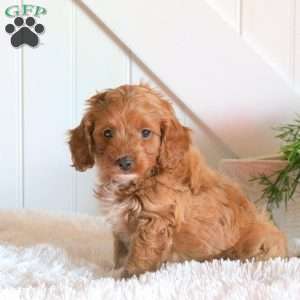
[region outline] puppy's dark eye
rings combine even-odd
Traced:
[[[107,138],[112,138],[113,136],[113,130],[111,129],[106,129],[103,131],[103,135]]]
[[[145,139],[149,137],[150,137],[150,136],[152,132],[148,129],[143,129],[141,132],[143,138]]]

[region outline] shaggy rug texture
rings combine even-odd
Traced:
[[[117,271],[112,270],[112,239],[109,229],[99,217],[90,217],[82,215],[53,215],[41,212],[17,211],[12,212],[2,211],[0,215],[0,299],[6,300],[13,299],[45,299],[49,300],[64,299],[89,300],[98,299],[141,299],[145,300],[164,299],[240,299],[253,299],[257,300],[276,299],[300,299],[300,259],[296,257],[284,260],[277,259],[262,263],[247,262],[243,264],[237,261],[228,261],[216,260],[212,262],[199,263],[194,261],[181,264],[168,264],[155,273],[147,273],[138,278],[132,278],[128,280],[119,280]]]

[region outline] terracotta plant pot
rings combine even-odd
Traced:
[[[259,207],[265,207],[266,203],[266,199],[261,199],[263,187],[257,182],[249,181],[254,177],[256,177],[262,174],[270,175],[286,166],[287,162],[281,159],[280,156],[270,156],[266,157],[243,159],[225,159],[220,162],[220,171],[234,181],[238,183],[248,198],[252,201]],[[282,201],[279,208],[275,208],[272,212],[274,223],[285,233],[288,238],[290,248],[300,247],[300,194],[296,192],[294,199],[288,202],[287,209]],[[298,190],[300,191],[300,185]]]

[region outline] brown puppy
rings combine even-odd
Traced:
[[[112,226],[115,239],[115,266],[123,268],[123,277],[155,270],[167,261],[181,261],[194,259],[201,261],[220,257],[244,260],[250,258],[263,260],[278,256],[286,257],[286,240],[282,233],[257,212],[253,204],[245,198],[239,189],[229,181],[209,168],[204,162],[196,149],[192,147],[189,129],[181,125],[176,118],[170,104],[147,86],[131,86],[127,85],[93,96],[88,102],[88,109],[79,126],[70,131],[70,147],[75,168],[81,172],[95,165],[100,169],[102,185],[98,187],[97,195],[102,204],[104,213]]]

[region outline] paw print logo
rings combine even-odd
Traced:
[[[11,38],[11,42],[12,46],[16,48],[24,44],[26,44],[32,47],[36,47],[39,43],[39,39],[38,35],[44,32],[45,28],[42,24],[36,24],[35,18],[31,17],[26,18],[25,25],[24,23],[24,19],[21,17],[16,17],[14,20],[14,24],[10,24],[6,25],[5,30],[8,34],[12,34]]]

